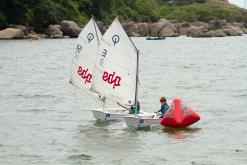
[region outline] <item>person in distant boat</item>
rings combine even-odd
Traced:
[[[159,114],[159,118],[163,118],[164,115],[169,108],[168,104],[166,102],[166,98],[165,97],[161,97],[160,100],[161,108],[157,113]]]
[[[139,114],[140,112],[140,105],[139,101],[137,101],[137,105],[136,114]],[[130,114],[135,114],[135,106],[131,106],[130,109]]]

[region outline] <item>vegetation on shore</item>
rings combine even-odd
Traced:
[[[231,4],[226,3],[224,0],[176,0],[172,1],[166,0],[92,0],[32,0],[0,0],[0,29],[6,28],[10,24],[19,24],[34,28],[35,31],[40,32],[44,31],[45,28],[51,24],[58,24],[63,20],[73,20],[80,25],[84,25],[93,14],[96,18],[96,19],[108,24],[117,16],[123,21],[148,22],[154,22],[162,18],[169,19],[175,19],[181,21],[203,21],[207,22],[216,19],[224,19],[230,22],[247,22],[247,10],[243,9]]]

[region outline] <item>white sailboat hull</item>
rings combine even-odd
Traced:
[[[123,118],[126,116],[130,115],[128,110],[119,108],[111,108],[107,109],[96,109],[92,110],[94,118],[98,120],[105,121],[123,121]]]
[[[155,114],[140,114],[137,116],[129,116],[131,115],[124,117],[124,120],[127,126],[130,127],[142,127],[157,126],[161,126],[160,123],[162,118],[160,118]]]

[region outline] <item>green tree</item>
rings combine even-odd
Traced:
[[[0,11],[0,29],[5,28],[7,26],[6,23],[6,16],[4,15],[5,14]]]

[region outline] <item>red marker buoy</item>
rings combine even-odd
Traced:
[[[160,124],[164,126],[173,127],[177,128],[178,127],[186,127],[190,125],[191,125],[199,120],[200,120],[200,116],[190,107],[184,103],[181,99],[177,98],[175,98],[172,103],[170,107],[165,114]]]

